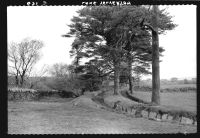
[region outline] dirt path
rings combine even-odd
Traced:
[[[11,134],[70,134],[75,133],[82,134],[80,133],[99,134],[109,134],[116,133],[114,134],[125,133],[179,133],[177,132],[186,133],[195,133],[197,130],[196,126],[188,125],[184,125],[174,124],[166,122],[158,122],[150,120],[143,118],[136,118],[128,117],[124,115],[113,112],[107,111],[105,109],[89,108],[78,106],[73,106],[68,102],[9,102],[8,107],[8,133]]]

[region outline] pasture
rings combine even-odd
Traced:
[[[196,84],[161,84],[161,89],[170,88],[181,88],[192,87],[196,88]]]
[[[161,103],[161,105],[167,105],[181,108],[182,109],[192,111],[196,111],[197,105],[197,94],[194,92],[178,93],[179,92],[169,93],[165,92],[167,93],[160,93]],[[149,102],[151,101],[151,92],[141,92],[138,91],[134,92],[133,96],[137,97],[138,98],[142,99]]]
[[[42,101],[44,102],[8,102],[8,134],[133,134],[156,133],[196,133],[197,127],[193,125],[187,125],[175,123],[165,122],[160,122],[149,120],[146,118],[136,118],[113,112],[93,106],[91,100],[89,103],[85,98],[84,102],[89,106],[84,106],[81,104],[78,106],[73,106],[70,101],[60,101],[60,103],[58,98],[56,102]]]
[[[174,89],[179,88],[195,88],[196,90],[196,84],[161,84],[161,90],[164,89],[169,89],[172,91],[170,92],[160,92],[161,105],[173,106],[176,107],[186,110],[193,111],[197,111],[197,92],[193,90],[185,91],[186,92],[173,91]],[[150,91],[146,91],[134,90],[132,95],[145,101],[150,102],[151,100],[152,92]],[[151,85],[149,84],[143,84],[139,86],[142,87],[151,87]],[[120,89],[128,89],[128,87],[123,87]]]
[[[84,95],[77,98],[73,98],[49,97],[44,97],[37,101],[25,101],[21,102],[17,101],[8,101],[8,133],[11,134],[120,134],[153,133],[196,133],[197,129],[197,125],[187,124],[183,124],[175,123],[164,121],[158,121],[150,120],[147,118],[138,118],[132,117],[127,115],[106,110],[96,103],[91,100],[91,92],[88,92]],[[161,93],[161,105],[167,105],[183,109],[189,111],[196,111],[197,103],[196,92],[192,91],[193,92],[165,92]],[[151,101],[151,92],[134,91],[133,96],[137,97],[146,101]],[[73,101],[78,101],[80,105],[74,106],[74,105]],[[112,89],[107,92],[112,93]],[[108,96],[107,101],[111,100]],[[167,89],[170,86],[165,86]],[[124,98],[125,101],[129,99]]]

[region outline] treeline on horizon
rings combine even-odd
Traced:
[[[161,79],[160,81],[161,85],[171,85],[186,84],[196,84],[196,78],[186,79],[181,79],[174,77],[170,79]],[[42,82],[53,79],[53,78],[57,78],[54,76],[44,76],[40,77],[29,77],[29,82],[27,82],[26,80],[26,86],[29,83],[36,81],[41,82]],[[151,85],[151,81],[153,80],[150,79],[142,79],[138,81],[135,81],[135,86],[150,85]],[[14,76],[8,76],[8,87],[13,86],[15,86],[15,80]],[[109,85],[114,85],[114,80],[115,79],[111,78],[107,81],[109,81]]]

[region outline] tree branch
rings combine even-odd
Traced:
[[[100,76],[101,77],[107,76],[108,75],[113,72],[115,71],[113,70],[110,71]]]
[[[153,32],[157,32],[155,30],[150,24],[145,23],[142,25],[148,27],[148,29],[149,29]]]

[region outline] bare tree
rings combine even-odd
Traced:
[[[33,67],[38,60],[39,60],[41,56],[40,51],[43,46],[43,42],[39,40],[32,40],[28,38],[24,38],[20,43],[17,43],[13,42],[9,44],[8,49],[8,74],[11,75],[15,76],[15,82],[17,86],[23,86],[25,80],[25,76],[26,76],[32,71]]]
[[[31,72],[29,72],[28,79],[27,77],[29,84],[29,88],[32,88],[38,84],[38,82],[40,82],[43,78],[46,73],[48,73],[48,69],[49,69],[48,65],[45,64],[45,66],[44,64],[40,70],[36,70]]]
[[[71,64],[69,65],[62,63],[55,63],[49,68],[48,72],[51,76],[50,78],[51,80],[47,83],[46,84],[49,88],[65,92],[72,92],[76,95],[82,95],[82,89],[84,88],[85,84],[85,83],[81,78],[76,71],[76,65]]]
[[[58,63],[54,63],[56,64],[53,64],[51,68],[49,68],[49,72],[52,76],[57,77],[63,77],[68,75],[69,73],[68,68],[69,68],[67,64]]]

